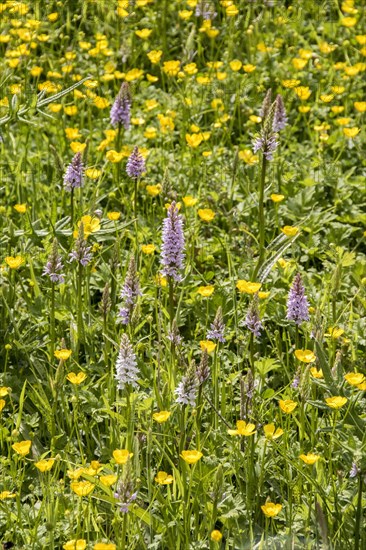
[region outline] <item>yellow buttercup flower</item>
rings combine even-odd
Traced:
[[[279,401],[279,405],[281,409],[284,413],[289,414],[293,412],[297,406],[297,404],[295,401],[288,399],[286,400],[281,400]]]
[[[226,8],[226,15],[230,17],[231,17],[235,16],[239,14],[239,11],[237,7],[233,4],[232,4],[227,7]]]
[[[168,475],[167,473],[163,471],[159,471],[156,476],[155,479],[156,482],[161,485],[168,485],[172,483],[173,483],[174,479],[172,475]]]
[[[93,100],[94,105],[99,109],[106,109],[110,104],[109,100],[107,98],[99,97],[101,96],[96,96]]]
[[[279,428],[276,429],[274,423],[269,423],[271,424],[264,425],[263,428],[265,435],[265,437],[271,440],[277,439],[278,438],[282,436],[284,432],[283,429]]]
[[[343,26],[350,28],[356,25],[357,21],[357,18],[355,17],[343,17],[342,19],[341,17],[340,24]]]
[[[132,69],[125,74],[125,80],[128,82],[132,82],[139,79],[143,74],[143,70],[137,68],[133,68],[135,69]]]
[[[200,286],[197,291],[197,293],[201,295],[203,297],[209,297],[213,294],[214,290],[214,286],[213,285],[209,285],[207,286]]]
[[[345,91],[345,87],[343,86],[332,86],[331,89],[333,93],[337,95],[341,95]]]
[[[171,414],[171,412],[169,411],[160,411],[153,414],[153,418],[156,422],[161,423],[165,423],[169,418]]]
[[[344,110],[344,106],[333,106],[332,105],[331,110],[334,114],[339,114],[343,112]]]
[[[156,184],[158,185],[147,185],[146,188],[147,193],[151,196],[154,197],[160,194],[162,190],[162,188],[161,184]]]
[[[13,450],[18,454],[22,456],[27,456],[25,455],[29,454],[32,443],[30,440],[24,440],[26,441],[19,442],[12,445]]]
[[[169,76],[176,76],[178,73],[180,69],[180,61],[178,60],[170,60],[172,61],[167,61],[163,63],[163,72],[164,72]]]
[[[124,156],[123,152],[118,152],[114,150],[108,150],[106,154],[106,158],[109,162],[116,163],[120,162]]]
[[[3,410],[6,404],[6,401],[4,399],[0,399],[0,413]]]
[[[320,458],[320,456],[312,453],[308,453],[307,455],[303,454],[302,453],[299,457],[304,463],[308,465],[312,465],[316,463]]]
[[[197,133],[195,134],[186,134],[185,136],[187,144],[192,148],[197,148],[201,143],[203,139],[202,135]]]
[[[27,204],[23,203],[24,204],[18,204],[14,205],[14,208],[17,212],[22,214],[26,212],[27,208]]]
[[[339,117],[341,118],[337,118],[335,122],[339,125],[341,126],[345,126],[349,124],[351,120],[351,118],[347,117]]]
[[[4,397],[8,395],[10,390],[10,388],[4,387],[0,387],[0,397]]]
[[[241,151],[239,151],[238,155],[239,159],[243,160],[246,164],[251,165],[255,164],[257,163],[259,158],[257,154],[256,156],[251,150],[247,149]]]
[[[99,218],[88,215],[84,215],[78,223],[78,227],[80,227],[81,223],[83,224],[84,233],[84,237],[86,238],[91,234],[96,232],[100,230],[100,222]],[[74,237],[77,238],[78,236],[78,231],[74,232]]]
[[[126,449],[117,449],[113,451],[113,456],[117,464],[126,464],[129,459],[133,456],[133,453],[131,453]]]
[[[12,269],[18,269],[24,262],[24,258],[21,256],[19,255],[15,257],[9,256],[5,257],[5,261],[8,266]]]
[[[70,143],[70,148],[72,149],[73,153],[83,152],[84,151],[86,147],[86,143],[82,143],[75,141],[74,141]]]
[[[201,451],[195,450],[184,450],[180,455],[186,463],[190,464],[194,464],[196,463],[202,458],[203,454]]]
[[[79,496],[86,496],[88,495],[94,490],[95,486],[94,484],[88,481],[72,481],[70,485],[71,489]]]
[[[281,194],[271,194],[270,197],[273,202],[277,203],[282,202],[285,198],[285,196]]]
[[[307,100],[310,96],[312,92],[311,91],[308,86],[297,86],[299,87],[295,87],[294,90],[296,94],[299,98],[301,100]]]
[[[76,140],[81,138],[82,137],[78,128],[70,128],[70,127],[65,129],[65,133],[67,138],[71,140]]]
[[[236,60],[232,60],[229,64],[230,68],[235,72],[240,70],[242,66],[242,62],[240,60],[234,59]]]
[[[167,287],[167,278],[160,274],[158,274],[155,278],[155,280],[156,284],[163,287]]]
[[[46,472],[51,470],[54,464],[55,460],[55,458],[51,458],[47,459],[43,459],[35,463],[36,468],[42,472]]]
[[[344,334],[345,331],[341,328],[337,327],[332,327],[328,328],[328,334],[325,335],[330,336],[334,339],[337,339]]]
[[[67,474],[70,479],[74,480],[78,480],[80,476],[84,473],[85,473],[85,468],[83,468],[79,467],[74,470],[67,470]]]
[[[72,539],[64,544],[63,546],[63,550],[85,550],[87,543],[85,539]]]
[[[153,244],[148,244],[146,245],[141,245],[141,249],[143,253],[148,255],[153,254],[156,249],[155,245]]]
[[[156,138],[157,134],[157,130],[155,127],[149,126],[149,128],[148,126],[144,132],[144,137],[147,139],[152,139]]]
[[[54,356],[58,359],[65,361],[71,356],[72,352],[73,351],[68,349],[64,348],[66,349],[55,350],[54,352]]]
[[[107,215],[108,219],[112,221],[118,221],[120,219],[121,215],[121,213],[116,211],[110,211],[112,212],[108,212]]]
[[[109,475],[101,476],[100,476],[99,480],[104,486],[109,487],[115,483],[116,483],[117,479],[118,479],[116,475],[112,474]]]
[[[193,11],[189,10],[182,10],[178,12],[179,17],[183,20],[188,20],[190,18],[193,13]]]
[[[185,206],[188,207],[194,206],[198,201],[198,199],[191,196],[186,196],[182,199]]]
[[[151,35],[152,31],[151,29],[143,28],[145,29],[137,30],[136,29],[135,34],[140,38],[146,40]]]
[[[308,61],[307,59],[298,58],[294,58],[293,57],[292,62],[293,67],[297,70],[301,70],[307,65]]]
[[[215,349],[217,344],[209,340],[202,340],[204,341],[200,341],[200,347],[202,351],[206,350],[208,354],[209,353],[212,353]]]
[[[349,373],[344,375],[344,379],[350,384],[354,386],[357,386],[361,384],[365,381],[365,376],[361,373]]]
[[[243,67],[244,72],[249,73],[254,72],[256,70],[256,66],[252,64],[244,64]]]
[[[334,95],[330,94],[321,94],[320,96],[320,100],[325,103],[329,103],[330,102],[334,99]]]
[[[276,504],[271,502],[267,502],[266,504],[261,506],[261,508],[266,517],[270,517],[272,518],[276,516],[280,513],[282,509],[282,505],[280,504]]]
[[[188,64],[183,67],[184,72],[188,74],[189,75],[193,75],[197,73],[198,71],[196,63],[193,62]],[[194,131],[193,129],[192,131]]]
[[[4,491],[0,492],[0,500],[10,499],[12,498],[16,498],[16,494],[9,491]]]
[[[73,116],[77,114],[78,110],[76,106],[65,106],[64,109],[65,114],[69,116]]]
[[[366,101],[362,101],[360,102],[354,102],[354,106],[357,111],[360,112],[366,112]]]
[[[210,222],[214,219],[215,215],[216,215],[214,211],[210,209],[199,209],[198,211],[198,215],[200,218],[202,220],[206,222]]]
[[[300,80],[294,79],[286,79],[288,80],[283,80],[282,83],[283,87],[288,88],[290,89],[295,87],[299,85],[300,84]]]
[[[329,407],[334,409],[338,409],[342,407],[346,404],[348,400],[346,397],[338,396],[333,396],[335,397],[330,397],[325,399],[326,403]]]
[[[220,531],[215,529],[215,530],[212,531],[210,535],[211,540],[215,542],[220,542],[223,536],[221,532]]]
[[[241,293],[254,294],[258,292],[262,285],[261,283],[256,282],[252,282],[244,280],[238,280],[236,286],[236,287]]]
[[[299,233],[299,228],[295,226],[284,226],[281,230],[286,236],[291,237],[297,235],[298,231]]]
[[[319,371],[316,367],[312,367],[311,369],[310,367],[310,373],[313,378],[320,379],[324,378],[323,372],[322,369],[319,369]]]
[[[295,351],[295,355],[298,360],[305,363],[313,363],[316,359],[316,355],[310,350],[306,349],[304,350],[298,349],[296,350]]]
[[[360,133],[360,129],[357,127],[353,127],[351,128],[343,128],[343,132],[345,136],[351,139],[355,137]]]
[[[159,63],[160,60],[163,53],[162,50],[153,50],[147,53],[147,56],[152,64],[156,64]]]
[[[255,424],[250,423],[246,423],[246,422],[242,420],[238,420],[236,423],[237,428],[238,429],[234,430],[229,429],[228,432],[229,435],[234,436],[238,435],[245,436],[247,437],[252,435],[256,432],[255,428]]]
[[[77,374],[76,374],[73,372],[71,372],[66,376],[67,380],[71,382],[72,384],[77,385],[81,384],[86,378],[87,377],[86,374],[81,371]]]

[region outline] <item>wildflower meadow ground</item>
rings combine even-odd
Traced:
[[[0,355],[0,548],[35,550],[220,550],[283,549],[366,550],[366,294],[366,0],[40,0],[18,1],[0,0],[0,276],[1,280]]]

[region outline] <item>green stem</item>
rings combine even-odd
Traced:
[[[265,243],[265,230],[264,207],[264,193],[266,174],[266,159],[263,154],[262,159],[262,166],[260,174],[259,185],[259,208],[258,212],[259,234],[259,246],[260,244],[258,261],[254,273],[254,279],[255,279],[262,264],[264,259]]]
[[[52,283],[51,290],[51,297],[50,318],[50,361],[53,361],[54,356],[55,338],[55,285],[56,284]]]
[[[83,267],[79,262],[78,270],[77,293],[78,300],[77,303],[77,329],[78,333],[77,342],[77,348],[76,353],[78,359],[79,352],[80,346],[80,342],[83,341],[83,328],[82,305],[82,275],[83,275],[82,271]]]
[[[73,228],[74,220],[74,188],[72,188],[71,191],[71,228]]]
[[[361,532],[362,506],[362,500],[363,482],[363,478],[362,474],[359,474],[359,485],[358,490],[357,509],[356,513],[355,534],[355,543],[354,550],[359,550],[360,548],[360,541],[362,533]]]
[[[174,286],[172,277],[169,276],[169,312],[170,322],[170,326],[171,328],[173,323],[174,317]]]

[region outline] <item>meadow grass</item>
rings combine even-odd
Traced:
[[[4,548],[84,550],[172,549],[366,549],[365,485],[366,403],[365,339],[366,235],[365,192],[366,34],[365,1],[274,1],[127,0],[7,1],[0,2],[0,221],[1,227],[0,540]]]

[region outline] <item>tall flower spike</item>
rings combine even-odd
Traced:
[[[91,246],[87,246],[87,242],[84,236],[84,225],[82,221],[79,227],[77,241],[76,239],[74,250],[70,253],[69,257],[71,262],[76,261],[80,263],[84,267],[92,260]]]
[[[283,129],[284,129],[287,124],[288,121],[284,104],[282,96],[278,94],[275,101],[276,105],[273,122],[273,130],[274,132],[278,132]]]
[[[119,354],[116,363],[116,373],[115,378],[118,383],[116,388],[123,390],[127,384],[129,384],[134,387],[138,387],[139,370],[137,366],[137,362],[136,357],[129,339],[127,335],[124,333],[121,339]]]
[[[198,17],[202,16],[204,20],[211,20],[215,18],[217,14],[214,10],[215,5],[214,1],[200,0],[196,6],[195,12],[195,16]]]
[[[259,314],[258,300],[258,296],[259,295],[255,294],[252,302],[249,308],[244,324],[256,337],[260,337],[260,332],[263,327],[263,325],[260,319]]]
[[[136,179],[140,178],[142,174],[146,171],[145,161],[137,146],[135,146],[127,162],[126,171],[129,177]]]
[[[272,102],[272,92],[269,88],[264,99],[261,107],[260,114],[260,115],[261,116],[263,123],[268,115]]]
[[[292,287],[289,292],[287,304],[287,319],[294,321],[298,326],[304,321],[309,321],[309,303],[305,294],[305,290],[300,273],[297,273],[293,281]]]
[[[116,97],[110,112],[111,125],[115,127],[119,125],[117,124],[122,124],[126,131],[128,130],[130,125],[131,110],[132,100],[131,91],[128,82],[123,82],[120,89],[118,94]]]
[[[273,154],[276,150],[278,145],[278,140],[277,142],[278,135],[273,129],[276,110],[277,105],[275,100],[272,104],[268,112],[268,115],[265,117],[263,126],[261,132],[257,134],[253,142],[253,151],[256,152],[262,149],[264,157],[269,161],[273,159]]]
[[[46,265],[44,268],[43,275],[48,275],[52,283],[59,283],[59,284],[64,282],[64,274],[62,273],[63,267],[62,261],[60,256],[58,252],[58,242],[56,237],[53,242],[53,246]]]
[[[123,301],[123,305],[120,309],[119,314],[122,324],[127,325],[131,320],[131,318],[136,301],[139,295],[141,295],[139,284],[139,279],[137,274],[136,265],[135,259],[132,257],[130,261],[126,276],[122,289],[120,297]]]
[[[217,340],[222,343],[225,343],[224,333],[225,331],[225,325],[223,321],[222,309],[220,305],[217,311],[214,321],[210,324],[210,329],[207,333],[206,338],[209,340]]]
[[[182,278],[179,272],[183,268],[184,252],[184,247],[185,243],[183,229],[183,221],[175,202],[173,201],[168,209],[167,216],[163,223],[162,238],[163,241],[162,246],[160,262],[163,267],[161,271],[162,275],[172,277],[174,280],[179,282]]]
[[[193,361],[188,369],[187,374],[183,376],[181,381],[174,392],[177,396],[176,403],[183,405],[190,405],[195,408],[196,403],[198,384],[198,380],[196,374],[195,362]]]
[[[106,283],[104,288],[103,291],[102,298],[100,304],[100,309],[102,313],[104,319],[107,319],[106,318],[111,306],[110,292],[109,283]]]
[[[182,341],[182,337],[180,335],[178,327],[175,318],[172,323],[172,327],[167,336],[168,340],[170,340],[175,346],[179,346],[180,345]]]
[[[196,370],[196,374],[199,386],[200,385],[201,385],[209,378],[210,374],[210,369],[208,363],[208,354],[207,349],[204,349],[203,353],[202,354],[200,362]]]
[[[76,153],[71,162],[68,166],[65,173],[63,182],[66,190],[70,191],[74,188],[78,188],[82,187],[83,179],[83,171],[84,169],[81,152]]]
[[[114,498],[119,502],[120,511],[125,514],[129,512],[129,509],[132,503],[136,500],[137,496],[137,491],[134,491],[134,485],[132,479],[131,472],[128,466],[124,475],[117,488],[117,490],[114,494]]]

